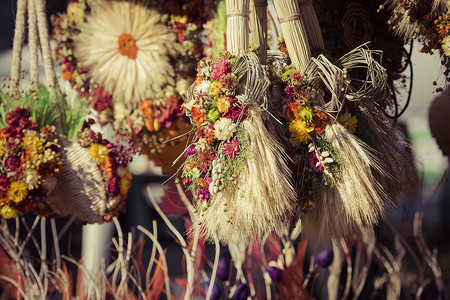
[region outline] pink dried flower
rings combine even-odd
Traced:
[[[211,76],[210,74],[211,79],[216,80],[220,79],[223,75],[228,73],[230,72],[229,63],[227,59],[228,58],[222,58],[213,63],[212,67],[211,68]]]
[[[6,176],[4,175],[0,175],[0,190],[4,192],[6,192],[9,188],[10,184]]]
[[[230,158],[234,159],[236,154],[239,152],[239,147],[240,143],[238,139],[235,137],[230,141],[226,142],[222,148],[223,152],[225,155],[229,155],[229,159]]]
[[[321,164],[316,165],[319,161],[315,152],[314,151],[309,154],[308,162],[309,160],[309,165],[314,171],[318,173],[323,171],[324,170],[324,166]]]
[[[16,171],[21,166],[21,162],[19,157],[15,156],[11,156],[7,158],[5,164],[6,168],[12,171]]]

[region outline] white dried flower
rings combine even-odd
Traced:
[[[214,130],[215,138],[219,140],[227,140],[232,137],[232,136],[236,130],[237,125],[230,119],[226,118],[220,118],[214,125]]]
[[[442,41],[442,43],[441,47],[443,51],[446,56],[450,57],[450,36],[445,37]]]

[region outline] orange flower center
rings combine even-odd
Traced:
[[[132,59],[136,59],[137,55],[138,47],[136,46],[136,42],[134,38],[130,34],[124,33],[122,33],[118,38],[118,43],[119,53],[122,55],[127,56]]]

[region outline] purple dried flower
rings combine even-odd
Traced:
[[[186,150],[186,154],[187,156],[194,155],[196,152],[195,148],[191,147]]]
[[[107,108],[112,106],[112,98],[110,94],[101,87],[98,87],[100,88],[94,90],[92,94],[93,100],[94,101],[93,105],[93,109],[98,112],[100,112],[106,109]]]
[[[234,294],[232,299],[235,300],[245,300],[248,298],[249,294],[249,290],[247,286],[245,284],[241,283],[237,286],[237,288]]]
[[[0,190],[4,192],[5,192],[9,189],[10,185],[10,184],[6,176],[4,175],[0,175]]]
[[[202,202],[207,201],[210,197],[209,191],[205,189],[201,189],[197,190],[197,193],[196,193],[198,197],[199,197]]]
[[[315,259],[315,263],[320,267],[326,268],[327,267],[332,263],[334,255],[333,251],[329,250],[324,250],[326,251],[323,251],[318,254],[317,255]]]
[[[222,258],[221,258],[218,263],[217,270],[217,277],[221,279],[222,280],[226,280],[228,279],[229,271],[229,265],[226,259]]]
[[[7,158],[5,164],[6,168],[12,171],[16,171],[21,165],[20,158],[16,156],[11,156]]]
[[[266,272],[268,273],[270,277],[273,282],[278,282],[282,279],[283,275],[283,271],[280,269],[276,267],[272,266],[267,266],[266,268]]]
[[[221,298],[221,292],[219,288],[215,282],[212,289],[212,291],[210,299],[212,300],[216,300]],[[204,297],[208,296],[207,295],[210,284],[210,282],[206,282],[204,288],[205,286],[204,293]]]

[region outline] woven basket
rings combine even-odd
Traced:
[[[106,191],[106,182],[100,170],[95,162],[90,156],[89,149],[81,147],[78,143],[61,138],[61,153],[64,163],[64,170],[53,193],[49,195],[47,202],[56,213],[60,215],[71,215],[83,222],[90,223],[102,223],[109,214],[112,213],[120,202],[120,196],[110,197]]]

